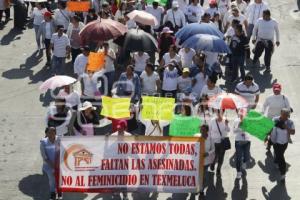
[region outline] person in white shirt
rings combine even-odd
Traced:
[[[40,41],[40,37],[38,33],[40,26],[42,23],[44,19],[44,15],[47,11],[47,9],[42,5],[44,4],[36,3],[34,8],[31,14],[31,18],[33,19],[33,24],[35,32],[36,37],[36,41],[38,50],[40,50],[41,46]]]
[[[243,0],[236,0],[232,2],[231,3],[231,4],[235,4],[241,13],[242,14],[246,14],[247,7],[248,7],[247,3]]]
[[[151,96],[156,94],[160,92],[161,84],[160,78],[158,74],[155,70],[153,64],[149,63],[148,62],[145,69],[142,73],[140,77],[141,82],[141,86],[143,95],[149,95]]]
[[[110,47],[108,42],[104,42],[103,45],[105,57],[105,66],[104,64],[105,73],[106,79],[107,77],[108,95],[112,94],[111,93],[111,90],[114,82],[115,74],[115,68],[114,63],[116,59],[116,55],[113,49],[111,48]]]
[[[251,36],[253,31],[254,26],[259,18],[261,18],[263,14],[263,11],[269,9],[267,4],[262,0],[254,0],[254,2],[251,2],[248,6],[246,11],[246,15],[248,23],[248,27],[247,34],[248,38],[250,39]]]
[[[274,162],[278,165],[281,176],[281,179],[280,179],[283,184],[285,183],[286,171],[287,168],[285,159],[284,154],[288,146],[289,140],[290,140],[290,136],[295,134],[295,128],[294,123],[293,121],[289,119],[290,115],[290,113],[289,109],[284,108],[281,110],[281,114],[279,117],[275,117],[273,120],[275,122],[275,126],[272,131],[270,137],[273,144],[275,158]]]
[[[255,46],[253,62],[255,65],[258,61],[258,60],[264,51],[264,61],[266,69],[265,73],[266,72],[269,73],[270,71],[271,59],[274,49],[274,32],[276,36],[276,46],[280,46],[279,30],[277,21],[275,19],[271,18],[271,14],[270,10],[266,10],[264,11],[263,12],[263,18],[258,20],[254,27],[252,35],[252,43],[257,45]]]
[[[126,1],[122,1],[119,8],[116,12],[114,17],[114,21],[115,20],[119,22],[124,24],[125,22],[125,13],[127,9],[127,5]]]
[[[231,15],[227,18],[227,22],[225,28],[226,31],[230,25],[231,25],[233,20],[238,20],[244,27],[245,32],[247,29],[248,31],[248,23],[246,17],[244,15],[240,14],[240,12],[238,8],[233,8],[232,11],[232,15]]]
[[[228,136],[228,134],[230,131],[230,129],[228,125],[228,120],[223,118],[223,113],[221,110],[217,110],[217,116],[212,118],[209,124],[210,135],[214,143],[215,147],[215,156],[216,156],[214,161],[211,165],[210,168],[213,172],[214,171],[216,162],[218,163],[216,175],[219,176],[221,176],[221,168],[224,160],[225,150],[221,140]]]
[[[240,109],[238,114],[239,116],[234,120],[233,125],[233,132],[235,135],[235,151],[236,149],[235,156],[237,174],[236,178],[239,179],[242,177],[242,170],[246,170],[247,163],[250,159],[250,146],[251,144],[250,139],[247,133],[243,131],[240,127],[244,117],[246,114],[246,109]]]
[[[218,8],[218,12],[220,13],[220,17],[222,20],[225,14],[228,10],[229,9],[231,4],[231,0],[217,0]]]
[[[57,28],[57,33],[54,33],[51,38],[49,50],[51,51],[53,48],[52,65],[52,73],[57,75],[60,74],[64,74],[65,60],[70,57],[70,49],[71,51],[70,45],[70,41],[67,35],[63,32],[64,30],[63,26],[62,25],[58,25]]]
[[[54,12],[54,18],[56,26],[61,25],[64,27],[64,30],[67,30],[68,26],[69,26],[70,20],[73,15],[72,13],[67,10],[66,9],[66,2],[64,1],[59,1],[58,3],[58,7]]]
[[[255,109],[259,100],[260,89],[258,85],[252,80],[254,80],[252,75],[248,73],[245,77],[243,82],[240,83],[236,85],[235,92],[237,94],[241,96],[247,100],[248,104],[248,109]]]
[[[154,0],[152,4],[152,7],[151,5],[147,5],[145,11],[153,15],[157,20],[158,24],[155,26],[153,26],[154,31],[157,31],[159,28],[161,26],[164,12],[164,8],[161,6],[159,6],[159,2],[158,0]]]
[[[192,79],[193,78],[189,77],[189,72],[190,74],[189,68],[184,68],[182,72],[182,74],[179,78],[178,76],[177,83],[178,86],[177,87],[178,93],[189,93],[192,91],[190,91],[192,87]]]
[[[266,98],[266,99],[263,105],[262,113],[266,115],[268,118],[272,119],[275,117],[280,116],[281,110],[284,108],[291,110],[290,104],[288,99],[285,95],[281,94],[281,86],[279,83],[275,83],[274,85],[273,83],[273,94]]]
[[[77,76],[77,78],[81,77],[84,73],[85,72],[88,61],[88,57],[89,57],[90,50],[89,46],[83,46],[85,47],[81,48],[82,53],[77,56],[74,63],[74,74],[78,75]]]
[[[216,77],[212,76],[210,76],[207,80],[205,87],[204,85],[203,87],[200,94],[200,97],[202,97],[206,95],[207,95],[209,99],[210,98],[215,96],[221,93],[222,93],[222,89],[218,86],[216,85],[217,79]]]
[[[177,89],[177,85],[178,71],[175,67],[175,66],[174,62],[170,62],[166,67],[164,70],[163,74],[162,89],[162,96],[165,97],[171,97],[176,98]]]
[[[173,1],[172,4],[172,8],[167,11],[165,16],[164,17],[163,23],[166,24],[168,21],[172,23],[174,31],[176,32],[181,28],[186,25],[186,19],[184,13],[179,8],[178,10],[179,5],[177,1]]]
[[[187,17],[188,22],[191,23],[199,23],[201,20],[201,18],[204,13],[204,9],[199,4],[199,0],[192,0],[191,4],[186,7],[185,14]]]
[[[206,84],[207,82],[207,78],[209,78],[205,75],[204,68],[203,66],[198,67],[200,68],[200,72],[197,73],[195,77],[193,77],[192,82],[192,92],[198,100],[201,96],[200,95],[203,88]]]
[[[133,54],[134,68],[135,71],[134,72],[140,76],[141,74],[145,69],[147,63],[148,63],[150,56],[149,57],[148,53],[141,51],[137,52],[136,52]]]
[[[176,53],[177,49],[175,45],[171,45],[168,52],[164,54],[160,62],[160,66],[163,67],[166,65],[168,65],[170,62],[175,60],[180,67],[181,65],[181,60],[180,56]]]
[[[214,15],[214,13],[218,12],[218,8],[217,1],[215,0],[209,0],[209,8],[206,9],[205,12],[206,13],[210,15],[210,17],[211,19]]]
[[[183,48],[179,50],[178,55],[179,55],[181,59],[181,63],[182,67],[184,67],[191,68],[193,64],[193,58],[196,54],[196,51],[194,49],[188,48]]]
[[[205,187],[208,176],[208,167],[213,163],[215,156],[215,147],[211,137],[210,138],[209,131],[209,127],[207,124],[203,124],[200,128],[200,133],[195,134],[194,137],[201,137],[204,139],[205,143],[204,166],[203,185],[204,185],[201,189],[199,199],[205,195],[204,192]],[[196,194],[194,193],[192,193],[190,197],[190,199],[195,199]]]
[[[125,120],[121,120],[117,122],[117,131],[111,134],[111,136],[132,136],[132,134],[126,131],[127,129],[127,121]]]
[[[103,86],[101,81],[98,80],[101,78],[103,78],[105,70],[102,70],[95,72],[87,70],[87,72],[81,75],[81,84],[82,96],[86,99],[91,100],[89,101],[94,101],[94,100],[99,98],[100,92],[100,88],[101,88],[105,87]]]
[[[80,95],[77,91],[73,90],[73,85],[66,85],[60,90],[57,96],[60,98],[65,98],[66,102],[66,106],[73,110],[77,110],[81,102],[80,99]]]

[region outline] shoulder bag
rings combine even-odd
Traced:
[[[220,130],[219,125],[216,119],[215,121],[218,128],[219,134],[220,132],[221,140],[221,144],[222,144],[225,151],[231,149],[231,143],[229,137],[226,137],[222,138],[222,134]]]

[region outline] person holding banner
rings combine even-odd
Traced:
[[[56,151],[59,144],[58,138],[56,135],[56,131],[55,127],[48,127],[46,130],[46,137],[40,140],[40,151],[43,161],[43,165],[42,169],[45,174],[47,175],[49,183],[50,196],[50,200],[56,200],[56,185],[54,173],[55,173],[56,157],[58,153]],[[61,193],[59,193],[57,198],[61,198]]]
[[[235,154],[235,158],[237,174],[236,179],[241,179],[242,175],[242,169],[245,170],[247,162],[250,160],[250,146],[251,144],[250,139],[247,133],[243,131],[240,127],[241,124],[245,115],[246,115],[246,110],[242,109],[240,109],[239,112],[239,116],[238,118],[234,120],[233,128],[233,132],[235,135],[235,147],[236,151]]]
[[[151,96],[156,94],[160,92],[161,88],[161,83],[160,78],[158,74],[155,70],[154,65],[150,63],[147,63],[145,70],[142,73],[140,77],[141,81],[141,86],[143,95],[147,95]]]
[[[126,131],[127,129],[127,121],[125,120],[119,120],[117,123],[116,129],[118,130],[110,135],[112,136],[131,136],[132,134]]]
[[[275,127],[272,130],[270,137],[273,144],[275,158],[274,162],[278,165],[281,176],[280,181],[282,182],[281,183],[285,184],[286,172],[286,168],[287,168],[285,159],[284,154],[288,146],[288,143],[291,142],[290,136],[295,134],[295,128],[294,123],[290,118],[289,120],[290,114],[290,110],[284,107],[281,111],[281,115],[272,119],[275,123]]]
[[[227,136],[230,131],[229,125],[228,127],[229,122],[228,120],[223,118],[223,111],[219,110],[217,110],[217,116],[212,118],[209,125],[210,135],[212,137],[215,147],[215,159],[213,163],[210,166],[211,171],[214,171],[215,167],[215,165],[216,161],[218,165],[216,175],[220,177],[221,175],[221,168],[223,164],[225,152],[225,149],[222,140],[227,137]]]

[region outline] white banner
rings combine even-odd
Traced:
[[[204,143],[202,138],[160,137],[147,137],[143,136],[137,137],[115,137],[95,136],[93,137],[62,137],[60,147],[60,168],[59,185],[63,192],[98,192],[127,191],[131,192],[136,191],[152,191],[178,193],[194,192],[198,192],[202,186],[204,157]]]

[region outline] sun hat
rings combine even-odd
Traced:
[[[172,29],[171,31],[169,27],[165,27],[163,28],[161,33],[173,33]]]
[[[82,105],[82,107],[78,109],[81,111],[85,110],[89,108],[93,108],[91,109],[96,110],[96,107],[93,106],[91,102],[87,101],[85,101]]]

